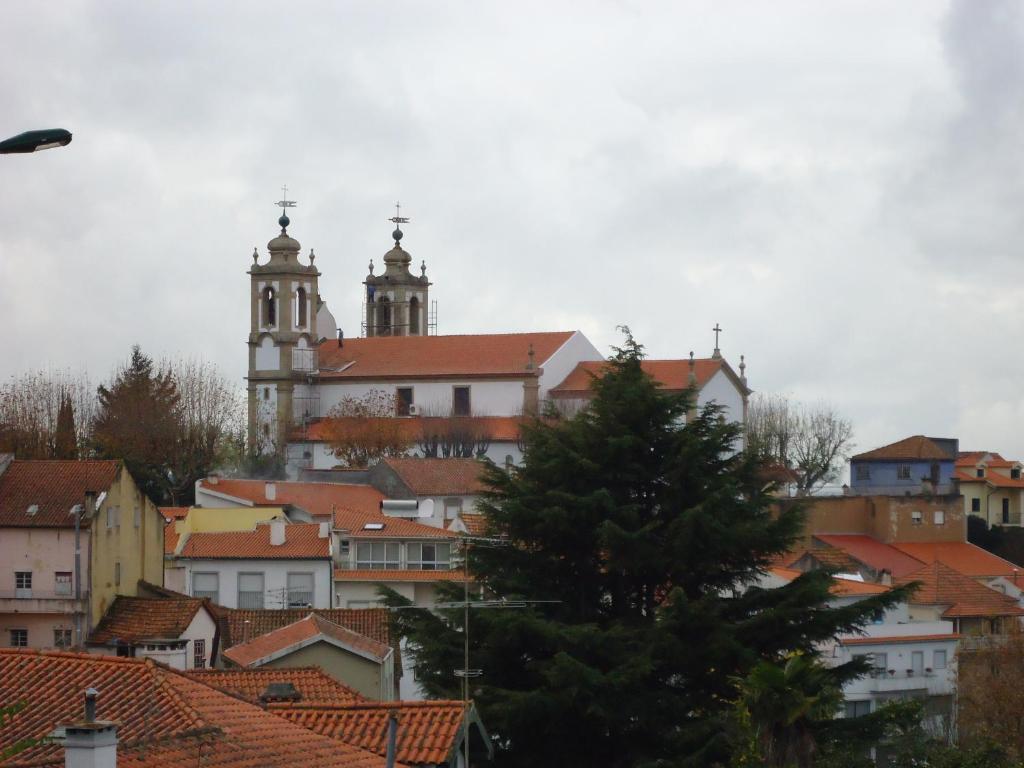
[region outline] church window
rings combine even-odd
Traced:
[[[420,331],[420,305],[419,301],[416,297],[412,297],[409,303],[409,335],[419,335]]]
[[[411,412],[411,407],[413,403],[413,387],[398,387],[396,390],[396,416],[409,416]]]
[[[263,390],[263,399],[266,401],[270,399],[270,392],[269,387],[265,387]]]
[[[296,292],[296,300],[297,306],[296,319],[296,325],[299,327],[305,327],[307,323],[307,298],[305,289],[303,287],[299,287]]]
[[[392,313],[389,298],[385,296],[378,301],[378,335],[391,335]]]
[[[276,311],[275,292],[273,287],[267,286],[263,292],[264,314],[266,322],[265,324],[271,326],[276,325]]]
[[[452,416],[469,416],[471,411],[470,390],[470,386],[455,386],[453,389],[453,399]]]

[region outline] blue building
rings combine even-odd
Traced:
[[[873,494],[898,495],[927,493],[944,494],[955,493],[954,468],[959,446],[958,440],[950,438],[932,438],[918,435],[854,456],[850,460],[852,493],[859,495]]]

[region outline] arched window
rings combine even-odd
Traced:
[[[297,311],[296,314],[296,325],[299,327],[305,327],[307,323],[307,305],[306,292],[303,287],[299,287],[296,292]]]
[[[392,315],[389,298],[383,295],[378,302],[378,335],[391,335]]]
[[[420,331],[420,305],[419,301],[416,297],[412,297],[409,303],[409,335],[419,335]]]
[[[275,292],[273,286],[267,286],[263,292],[263,297],[265,324],[269,326],[276,325],[276,309]]]

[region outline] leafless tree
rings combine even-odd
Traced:
[[[65,369],[32,371],[11,377],[0,386],[0,452],[13,452],[18,458],[31,459],[54,458],[58,452],[58,426],[62,403],[70,402],[73,414],[75,451],[80,456],[88,456],[90,428],[97,409],[96,390],[87,373]]]
[[[851,423],[840,415],[831,404],[823,403],[808,405],[791,401],[785,395],[754,395],[749,406],[746,429],[748,449],[768,464],[780,465],[794,471],[798,479],[797,490],[800,495],[812,494],[838,477],[853,445],[853,431]]]
[[[958,673],[957,694],[958,714],[957,723],[961,745],[993,742],[1009,750],[1012,756],[1019,760],[1024,758],[1024,719],[1020,714],[1024,709],[1024,687],[1020,684],[1024,676],[1024,636],[1018,628],[1008,634],[979,636],[957,654]]]
[[[347,467],[366,467],[385,457],[395,457],[404,456],[410,443],[408,419],[396,417],[396,401],[394,395],[384,390],[372,389],[362,396],[347,396],[331,409],[323,423],[323,434],[333,453]]]
[[[457,416],[450,412],[436,412],[432,413],[428,410],[419,420],[417,447],[425,458],[471,458],[485,455],[492,442],[492,435],[485,418],[478,415]]]

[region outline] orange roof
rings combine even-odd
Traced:
[[[312,613],[325,617],[328,621],[340,625],[393,648],[397,648],[398,644],[391,636],[388,610],[381,608],[351,609],[272,609],[252,610],[219,608],[220,624],[224,647],[228,648],[250,638],[254,638],[298,621]]]
[[[70,460],[13,460],[0,476],[0,527],[74,528],[75,517],[70,513],[72,508],[83,503],[86,491],[105,492],[114,483],[121,466],[120,461]],[[82,522],[86,527],[90,522],[83,517]]]
[[[172,519],[164,524],[164,555],[172,555],[175,553],[179,539],[179,535],[176,529],[175,520]]]
[[[334,508],[344,508],[367,513],[379,512],[380,503],[385,497],[381,492],[369,485],[311,482],[274,481],[274,500],[266,497],[268,481],[260,480],[218,478],[214,484],[208,478],[200,481],[200,487],[204,490],[226,495],[243,502],[250,502],[255,506],[276,506],[289,505],[301,508],[315,516],[329,516]]]
[[[549,391],[552,397],[584,397],[590,395],[592,378],[602,376],[608,365],[608,361],[585,361],[579,363],[563,381]],[[689,387],[689,360],[656,360],[644,359],[641,364],[642,369],[664,389],[671,391],[683,391]],[[697,387],[702,388],[722,367],[722,359],[696,359],[694,367]]]
[[[192,507],[159,507],[158,509],[162,516],[167,520],[174,520],[186,518],[191,508]]]
[[[369,703],[339,707],[308,707],[300,705],[276,704],[269,706],[269,711],[291,722],[350,745],[360,747],[380,755],[386,755],[388,715],[395,711],[398,720],[397,739],[397,759],[409,765],[447,765],[460,741],[465,711],[465,703],[458,701],[393,701],[382,703]]]
[[[420,496],[474,495],[482,492],[486,487],[481,480],[482,462],[472,458],[383,458],[380,463],[390,468],[413,494]]]
[[[914,604],[948,606],[942,615],[947,618],[968,617],[1024,616],[1024,611],[1013,598],[981,584],[939,561],[935,561],[897,579],[895,583],[904,584],[916,581],[922,584],[908,602]]]
[[[455,533],[443,528],[424,524],[412,519],[386,515],[380,512],[370,515],[339,508],[334,515],[334,529],[348,531],[351,538],[359,539],[366,538],[392,538],[449,539],[457,537]],[[366,524],[381,524],[384,528],[376,529],[367,529]]]
[[[330,536],[320,538],[320,525],[316,523],[305,524],[284,524],[285,540],[282,545],[271,545],[270,540],[271,524],[258,524],[252,531],[218,532],[195,532],[190,534],[179,557],[199,559],[209,558],[220,559],[330,559]]]
[[[862,566],[855,561],[851,556],[841,549],[827,548],[818,548],[816,549],[808,550],[801,554],[800,557],[807,556],[812,558],[822,565],[844,572],[857,572]]]
[[[911,460],[915,459],[924,460],[947,460],[953,458],[929,438],[922,435],[917,435],[853,456],[851,460]]]
[[[427,430],[443,428],[452,420],[448,417],[421,416],[417,417],[331,417],[331,421],[341,427],[351,424],[363,430],[368,423],[385,419],[398,425],[399,432],[397,436],[411,444],[418,442]],[[473,429],[490,437],[493,442],[514,442],[520,439],[520,428],[524,418],[517,416],[470,416],[468,417],[456,417],[460,422],[472,424]],[[296,442],[330,442],[326,418],[313,423],[304,431],[296,431],[292,433],[292,440]]]
[[[924,562],[890,545],[863,534],[814,534],[813,538],[845,552],[854,559],[876,570],[887,570],[895,577],[908,573],[921,567]],[[811,550],[810,554],[815,555],[817,550]]]
[[[99,689],[98,719],[118,722],[118,765],[122,768],[175,768],[196,763],[196,755],[203,754],[203,764],[221,768],[290,768],[299,764],[333,768],[383,768],[384,760],[376,754],[319,735],[153,661],[83,654],[0,649],[0,694],[5,702],[27,702],[22,712],[0,724],[0,744],[10,744],[24,738],[43,739],[59,725],[82,720],[82,692],[93,685]],[[63,745],[47,739],[18,755],[9,765],[64,766]]]
[[[948,634],[933,634],[879,637],[869,636],[841,639],[838,640],[841,645],[869,645],[926,642],[945,641],[958,641],[962,636],[956,632]]]
[[[962,574],[976,578],[1004,576],[1012,579],[1021,569],[1012,563],[968,542],[925,542],[897,543],[891,545],[924,563],[940,561]]]
[[[833,582],[830,590],[831,594],[838,596],[863,595],[881,594],[886,592],[890,589],[883,585],[864,582],[838,577],[833,577]],[[779,578],[787,581],[791,581],[804,574],[800,570],[775,566],[768,568],[770,572]]]
[[[488,523],[486,514],[464,512],[460,514],[460,518],[468,536],[482,537],[486,535],[488,531]]]
[[[342,348],[333,340],[326,341],[319,346],[319,378],[351,380],[416,379],[438,377],[523,377],[528,375],[529,351],[533,347],[535,365],[540,367],[564,344],[574,335],[574,331],[507,334],[428,336],[401,336],[346,339]]]
[[[274,668],[264,667],[256,669],[237,669],[225,670],[215,669],[193,670],[188,672],[189,676],[216,688],[240,697],[255,704],[261,704],[263,695],[271,683],[292,683],[298,692],[303,705],[346,705],[364,701],[366,697],[325,673],[318,667],[302,667]]]
[[[117,596],[89,638],[89,645],[105,645],[117,641],[131,643],[154,639],[177,639],[186,631],[198,611],[202,608],[204,601],[199,598],[152,598]]]
[[[442,581],[464,581],[463,570],[406,570],[362,569],[334,569],[334,581],[388,582],[393,581],[432,583]]]
[[[985,477],[977,477],[975,473],[971,473],[957,470],[953,473],[953,477],[961,482],[976,483],[983,483],[995,488],[1024,488],[1024,479],[1017,479],[1002,475],[996,472],[985,472]]]
[[[975,451],[968,452],[960,452],[955,462],[955,467],[976,467],[980,464],[992,468],[1011,468],[1020,464],[1003,458],[998,452]]]
[[[352,652],[377,662],[384,662],[391,649],[385,645],[325,619],[310,612],[305,618],[225,650],[223,657],[242,667],[259,666],[319,640],[333,641]]]

